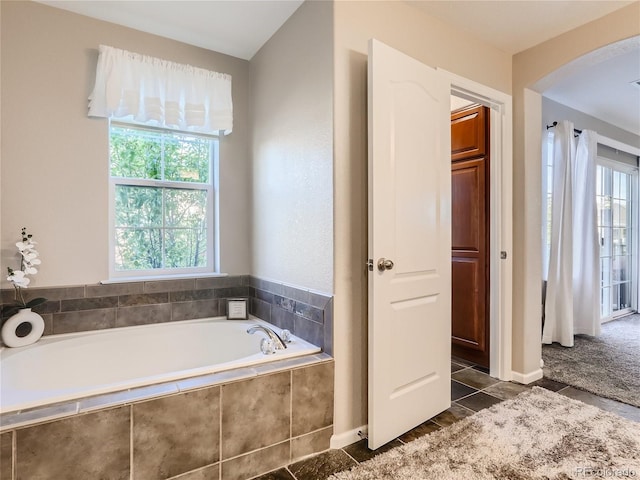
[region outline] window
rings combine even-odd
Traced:
[[[636,273],[634,268],[635,258],[633,245],[635,240],[634,201],[635,169],[598,157],[596,188],[597,204],[597,219],[600,244],[601,293],[601,319],[607,319],[631,312],[634,305],[635,285],[634,277]]]
[[[542,201],[543,205],[542,214],[542,218],[543,236],[542,240],[543,252],[542,258],[543,262],[542,268],[543,276],[543,280],[547,281],[548,273],[548,267],[550,258],[551,238],[552,212],[553,173],[553,132],[547,131],[546,138],[543,143],[542,182]]]
[[[112,122],[110,126],[110,217],[111,277],[214,272],[214,169],[217,159],[218,141],[212,137],[170,130],[142,127]]]
[[[604,321],[632,312],[636,309],[637,272],[635,267],[637,247],[635,228],[636,222],[636,187],[638,180],[638,169],[628,165],[601,157],[597,157],[596,184],[597,225],[600,242],[600,317]],[[547,280],[547,271],[550,253],[553,179],[553,157],[552,153],[553,133],[549,132],[543,146],[542,184],[543,190],[543,216],[542,220],[543,234],[543,279]]]

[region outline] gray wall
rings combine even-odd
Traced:
[[[36,287],[91,284],[108,278],[108,120],[87,117],[87,98],[93,86],[99,44],[104,44],[233,75],[234,132],[220,140],[220,187],[221,271],[248,274],[251,269],[250,236],[250,181],[248,100],[249,94],[249,63],[243,60],[32,2],[6,2],[1,2],[1,107],[1,222],[2,272],[8,266],[17,267],[15,244],[24,225],[39,243],[42,265],[39,273],[31,280]]]
[[[554,121],[568,120],[574,123],[574,128],[581,130],[586,129],[595,131],[599,134],[630,146],[640,148],[640,136],[627,131],[579,111],[542,96],[542,115],[543,129]],[[602,145],[598,145],[598,155],[625,163],[637,166],[638,162],[637,156]]]
[[[312,1],[303,4],[250,61],[252,103],[251,101],[253,169],[253,274],[259,277],[329,293],[333,292],[333,30],[333,3]]]

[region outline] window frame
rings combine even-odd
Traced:
[[[639,246],[638,231],[640,226],[639,221],[639,185],[639,168],[634,166],[597,155],[596,158],[596,165],[611,169],[613,171],[621,172],[630,176],[630,185],[631,191],[629,196],[631,207],[631,212],[630,216],[631,224],[628,228],[631,232],[632,237],[630,247],[631,251],[630,258],[631,277],[629,281],[631,298],[630,307],[614,311],[611,307],[611,315],[600,317],[601,322],[604,323],[637,311],[638,303],[638,268],[637,264],[639,251]],[[609,282],[612,292],[614,287],[613,276],[613,268],[610,268],[610,275]],[[612,305],[614,300],[610,296]],[[602,302],[599,303],[602,311]],[[600,292],[603,288],[601,284]],[[602,257],[599,256],[599,262]]]
[[[218,176],[219,154],[219,136],[167,128],[162,128],[130,122],[109,120],[108,124],[108,148],[107,161],[109,188],[109,279],[118,281],[141,278],[157,279],[179,277],[200,276],[210,274],[219,274],[219,225],[218,221],[219,185]],[[115,192],[117,185],[164,188],[169,188],[206,191],[207,240],[206,251],[206,266],[193,267],[129,270],[117,270],[115,258],[116,246],[116,229],[115,220],[116,196]],[[209,182],[189,182],[133,178],[125,177],[115,177],[111,175],[111,126],[141,130],[189,135],[207,139],[210,143],[209,174]]]

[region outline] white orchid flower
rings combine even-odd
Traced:
[[[24,273],[30,275],[34,275],[38,273],[37,269],[32,266],[28,265],[25,267]]]
[[[19,251],[22,252],[26,250],[29,250],[33,248],[31,242],[24,242],[20,241],[22,242],[18,242],[15,244]]]
[[[25,276],[25,272],[21,271],[13,271],[12,274],[7,277],[7,280],[17,286],[17,287],[26,288],[30,282],[30,279]]]
[[[39,255],[38,252],[32,251],[34,252],[22,252],[23,257],[26,262],[31,262],[32,264],[34,260],[36,260]]]

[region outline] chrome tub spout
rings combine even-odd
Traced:
[[[252,326],[247,329],[247,333],[252,334],[258,331],[262,332],[266,334],[269,340],[273,341],[273,345],[276,350],[282,350],[287,348],[285,341],[272,329],[258,324]]]

